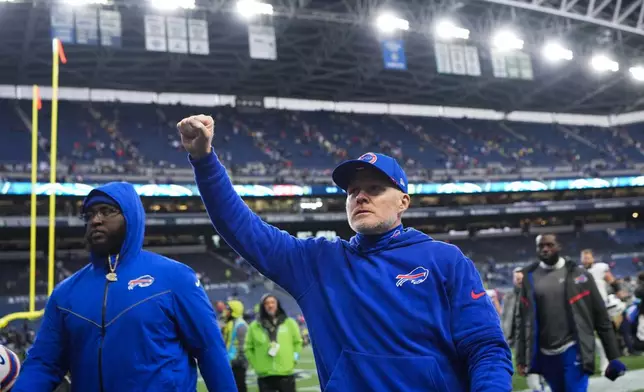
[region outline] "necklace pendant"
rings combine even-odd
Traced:
[[[116,273],[112,272],[105,274],[107,280],[111,282],[113,282],[117,281],[117,277]]]

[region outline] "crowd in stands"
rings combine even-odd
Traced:
[[[245,113],[231,107],[199,108],[190,107],[111,103],[85,103],[61,101],[59,108],[59,128],[58,151],[60,163],[67,166],[67,178],[78,180],[89,173],[121,174],[146,174],[150,169],[186,167],[186,159],[175,128],[176,122],[188,114],[199,112],[212,114],[216,120],[218,154],[233,174],[249,176],[327,176],[336,164],[348,158],[357,157],[367,151],[378,151],[394,156],[404,165],[410,176],[429,177],[432,169],[451,169],[484,168],[491,173],[516,173],[521,167],[568,165],[577,171],[590,172],[594,170],[623,169],[644,161],[644,129],[634,126],[607,129],[601,128],[460,119],[371,115],[328,112],[302,112],[267,110],[257,113]],[[28,112],[28,102],[0,100],[0,116],[4,121],[0,126],[6,141],[0,147],[0,171],[25,171],[29,169],[30,135],[24,114]],[[49,149],[49,133],[44,125],[40,131],[41,171],[48,170],[46,160]],[[42,124],[48,124],[49,107],[46,103],[42,113]]]

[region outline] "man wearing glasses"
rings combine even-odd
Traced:
[[[47,304],[41,326],[33,346],[29,352],[13,392],[53,391],[69,371],[74,390],[107,392],[126,391],[196,391],[198,364],[209,391],[237,391],[213,308],[194,271],[185,265],[142,249],[145,229],[145,212],[140,199],[132,185],[125,183],[111,183],[91,191],[84,203],[82,216],[86,223],[86,237],[91,262],[55,288]]]

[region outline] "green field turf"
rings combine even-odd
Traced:
[[[300,360],[297,367],[297,388],[298,392],[307,392],[320,391],[314,360],[312,349],[309,345],[302,351]],[[251,368],[248,373],[247,378],[248,392],[258,392],[255,374],[253,373]],[[199,385],[198,392],[208,392],[202,381]]]
[[[320,392],[312,351],[310,346],[303,350],[297,371],[298,377],[297,386],[299,392]],[[629,370],[644,369],[644,355],[637,357],[625,357],[621,358]],[[513,378],[513,390],[518,391],[527,389],[525,378],[515,375]],[[249,392],[257,392],[255,377],[251,369],[247,378],[247,384],[249,388]],[[205,385],[200,382],[198,392],[207,392]]]

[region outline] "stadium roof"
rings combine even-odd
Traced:
[[[613,55],[626,69],[640,58],[644,43],[642,0],[442,0],[430,2],[426,0],[271,0],[276,12],[272,19],[277,38],[278,61],[254,60],[249,57],[247,24],[235,17],[233,0],[197,0],[198,9],[186,13],[209,20],[210,56],[203,56],[149,52],[145,50],[143,15],[147,11],[144,0],[113,0],[122,14],[122,49],[75,45],[65,46],[69,63],[61,68],[61,85],[85,87],[289,97],[343,101],[390,102],[434,105],[480,107],[506,111],[528,110],[609,114],[644,108],[644,84],[638,85],[628,78],[628,72],[594,75],[586,64],[594,50],[604,50]],[[20,0],[16,3],[4,3],[0,2],[0,84],[50,84],[51,50],[49,0]],[[478,46],[483,76],[475,77],[437,74],[430,26],[439,16],[449,16],[471,31],[471,41]],[[513,26],[532,50],[535,79],[530,81],[493,78],[487,46],[492,29],[508,24]],[[376,12],[386,7],[411,22],[412,30],[404,34],[408,71],[385,70],[378,36],[371,23]],[[537,50],[545,40],[554,37],[564,40],[574,50],[576,58],[568,64],[549,65],[542,62]]]

